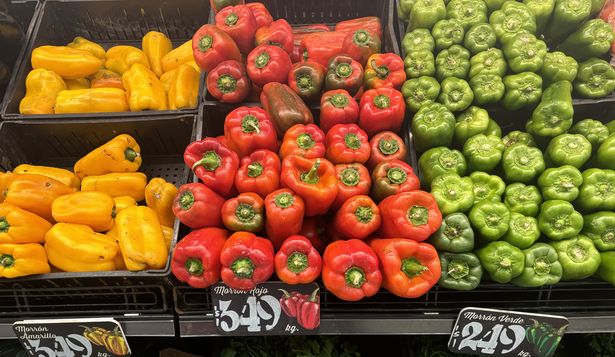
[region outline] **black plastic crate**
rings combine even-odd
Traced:
[[[72,41],[74,37],[81,36],[98,43],[106,49],[116,45],[131,45],[140,48],[142,37],[150,30],[161,31],[169,37],[175,47],[191,39],[195,31],[207,21],[210,10],[209,2],[201,0],[154,1],[132,0],[46,0],[40,10],[40,14],[32,31],[30,43],[27,48],[18,59],[19,67],[13,74],[1,111],[2,117],[7,120],[51,118],[56,119],[79,119],[85,116],[93,118],[140,117],[144,115],[195,114],[198,110],[200,95],[196,107],[191,109],[135,112],[117,112],[78,114],[24,115],[19,114],[19,104],[25,93],[25,78],[32,68],[30,62],[31,54],[34,48],[44,45],[64,45]],[[204,86],[204,76],[202,73],[200,83],[201,91]]]

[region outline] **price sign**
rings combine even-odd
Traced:
[[[90,319],[62,319],[40,320],[26,320],[15,322],[13,326],[14,333],[31,356],[38,357],[103,357],[130,356],[131,352],[120,324],[116,320],[109,318],[92,318]]]
[[[548,357],[553,355],[568,325],[568,321],[565,317],[550,315],[525,313],[519,312],[490,309],[475,308],[469,307],[461,311],[454,326],[448,346],[452,352],[486,356]]]
[[[233,289],[222,283],[213,286],[211,295],[214,309],[215,324],[220,333],[230,335],[255,335],[312,334],[316,333],[320,324],[320,300],[318,284],[296,285],[290,285],[279,282],[266,282],[251,290],[245,291]]]

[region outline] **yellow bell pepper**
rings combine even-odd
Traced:
[[[133,137],[127,134],[122,134],[117,136],[101,146],[92,151],[78,161],[74,167],[74,172],[80,177],[110,173],[136,172],[140,167],[142,160],[140,152],[140,147]]]
[[[112,197],[129,196],[138,201],[144,200],[145,196],[145,188],[147,184],[147,178],[145,174],[138,172],[134,173],[113,173],[97,176],[88,176],[83,179],[81,185],[81,191],[98,191],[106,193]]]
[[[149,31],[142,39],[142,48],[148,59],[152,71],[159,77],[163,74],[162,62],[162,58],[171,51],[173,47],[169,38],[163,33],[155,31]]]
[[[113,226],[115,214],[115,202],[107,193],[92,191],[83,191],[59,197],[52,203],[52,214],[55,221],[63,223],[70,223],[86,225],[98,232],[102,232],[110,230]]]
[[[126,91],[116,88],[94,88],[90,89],[66,90],[59,92],[56,101],[55,110],[55,114],[74,113],[118,112],[124,112],[129,110],[126,100]]]
[[[167,72],[176,68],[183,64],[194,60],[192,46],[192,40],[188,40],[188,41],[176,48],[172,50],[168,53],[162,58],[162,63],[163,71]]]
[[[125,270],[127,269],[125,263],[124,264],[124,259],[119,246],[119,242],[118,229],[116,224],[114,224],[112,229],[108,231],[105,235],[109,238],[113,239],[116,243],[118,248],[118,252],[119,252],[116,256],[114,260],[115,270]]]
[[[107,69],[101,69],[89,78],[91,78],[91,88],[116,88],[120,89],[125,90],[122,81],[122,77],[117,73]]]
[[[34,49],[32,53],[31,60],[33,69],[42,68],[53,71],[65,79],[76,79],[86,77],[96,73],[103,63],[100,59],[91,54],[90,52],[65,46],[41,46]]]
[[[167,250],[170,250],[173,237],[174,233],[174,229],[172,227],[168,227],[163,225],[161,226],[163,233]]]
[[[104,234],[94,232],[89,226],[77,224],[65,223],[57,223],[46,233],[44,246],[49,261],[52,265],[64,271],[71,272],[98,271],[107,271],[115,269],[115,260],[117,255],[120,254],[117,242]]]
[[[29,72],[25,80],[26,94],[20,103],[19,110],[21,114],[31,115],[32,114],[53,114],[57,95],[57,93],[67,88],[64,80],[56,73],[45,69],[39,68]]]
[[[2,203],[0,206],[0,243],[13,243],[17,244],[30,243],[43,243],[47,231],[51,229],[52,224],[38,216],[9,203]]]
[[[9,172],[0,172],[0,203],[4,202],[8,187],[17,175],[15,173]]]
[[[145,198],[147,206],[155,211],[161,224],[165,226],[173,226],[175,219],[172,209],[173,202],[178,191],[174,184],[166,182],[163,178],[152,178],[145,188]]]
[[[126,88],[129,106],[131,111],[154,110],[167,110],[167,104],[166,95],[160,81],[153,72],[146,67],[137,63],[132,66],[129,71],[125,72],[122,77],[124,87]]]
[[[129,196],[120,196],[118,197],[114,197],[113,199],[115,203],[115,209],[116,215],[122,210],[127,208],[129,207],[136,206],[138,205],[135,199]]]
[[[25,210],[35,214],[49,221],[53,220],[51,209],[52,204],[55,199],[61,196],[74,193],[74,190],[61,182],[42,175],[30,174],[18,174],[12,181],[7,189],[4,203],[8,203],[13,204]]]
[[[177,69],[174,69],[168,72],[164,72],[160,77],[160,81],[163,87],[164,91],[168,94],[171,84],[173,81],[175,74],[177,71]]]
[[[90,80],[86,78],[80,78],[78,79],[67,79],[65,82],[68,90],[90,89]]]
[[[121,45],[112,47],[106,52],[106,58],[105,67],[110,70],[120,74],[120,75],[129,70],[134,63],[139,63],[149,69],[150,67],[148,59],[144,52],[137,47]]]
[[[13,171],[13,173],[18,174],[33,174],[45,176],[61,182],[66,185],[70,187],[75,191],[79,190],[81,181],[79,177],[71,171],[59,168],[53,167],[23,164],[16,167]]]
[[[71,43],[67,44],[67,46],[75,49],[84,50],[90,53],[101,60],[105,60],[105,56],[106,52],[102,46],[81,36],[76,36]]]
[[[187,64],[184,64],[178,67],[172,80],[170,86],[168,93],[169,109],[174,110],[188,108],[195,108],[199,91],[200,75],[193,67]]]
[[[14,278],[36,274],[45,274],[51,271],[45,250],[42,245],[35,243],[19,244],[5,243],[0,245],[0,277],[9,278]]]
[[[118,232],[119,242],[124,261],[128,270],[134,271],[148,269],[161,269],[165,267],[169,253],[167,249],[162,229],[155,212],[147,206],[138,206],[128,208],[122,211],[117,215],[116,222]]]

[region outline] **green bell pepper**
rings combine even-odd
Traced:
[[[558,259],[562,266],[563,271],[562,278],[563,281],[571,281],[584,279],[593,275],[599,268],[601,261],[600,253],[596,249],[592,240],[584,236],[580,235],[573,238],[549,243],[554,247],[558,254]]]
[[[555,4],[554,10],[551,17],[551,20],[545,34],[553,43],[558,43],[562,41],[560,40],[570,34],[589,18],[592,5],[590,0],[558,0]]]
[[[561,200],[551,200],[544,202],[541,206],[538,218],[538,226],[542,234],[553,240],[557,240],[568,239],[577,236],[581,231],[583,227],[583,216],[574,209],[573,205],[569,202]]]
[[[439,257],[442,271],[440,279],[438,283],[439,286],[450,289],[466,291],[475,289],[480,283],[482,277],[483,271],[480,261],[476,255],[472,253],[463,253],[459,254],[451,253],[440,253]]]
[[[464,79],[466,78],[470,67],[470,54],[468,50],[458,45],[454,45],[438,53],[436,57],[436,77],[441,81],[446,78],[453,77]]]
[[[548,52],[545,56],[543,66],[539,73],[542,77],[543,83],[547,86],[553,83],[564,80],[566,81],[573,82],[577,75],[578,69],[578,64],[576,60],[562,52],[557,51],[555,52]]]
[[[534,110],[530,119],[526,123],[526,131],[536,137],[544,137],[551,138],[559,135],[565,132],[572,126],[574,113],[571,94],[572,90],[572,86],[570,82],[566,81],[560,81],[552,84],[546,88],[539,104]]]
[[[537,243],[532,246],[523,250],[525,257],[525,265],[522,274],[516,278],[512,280],[513,284],[523,287],[539,287],[545,285],[553,285],[558,283],[561,279],[563,272],[562,266],[558,259],[558,253],[553,247],[545,243]]]
[[[440,20],[446,18],[446,7],[443,0],[416,0],[410,13],[407,32],[420,28],[430,29]]]
[[[474,102],[479,105],[497,104],[503,97],[505,92],[505,86],[501,77],[494,74],[479,74],[470,78],[469,83],[474,93]]]
[[[462,253],[471,252],[474,248],[474,232],[466,215],[462,213],[454,213],[448,215],[443,218],[440,228],[429,238],[429,242],[439,251],[442,251],[454,253]]]
[[[467,30],[463,43],[464,43],[464,47],[470,51],[472,55],[474,55],[480,52],[485,51],[495,46],[497,38],[493,29],[488,23],[478,23],[480,24],[475,24]]]
[[[467,169],[466,160],[460,151],[443,147],[436,147],[425,151],[419,158],[418,163],[422,176],[421,182],[425,187],[430,187],[433,180],[440,175],[447,173],[454,173],[458,175],[464,175]]]
[[[474,204],[484,200],[495,202],[501,202],[501,195],[504,193],[506,186],[503,180],[498,176],[494,175],[490,175],[487,173],[478,171],[472,173],[470,177],[473,183],[474,191]]]
[[[411,126],[414,142],[415,149],[420,153],[425,151],[433,147],[444,146],[451,146],[453,138],[455,123],[455,116],[443,105],[439,103],[427,103],[421,107],[412,119]]]
[[[484,133],[488,129],[490,120],[488,112],[484,109],[474,106],[472,106],[456,117],[456,121],[454,133],[454,141],[458,146],[462,147],[469,138],[475,135]]]
[[[423,76],[418,78],[411,78],[403,83],[401,90],[406,102],[407,108],[413,112],[417,112],[421,107],[428,103],[435,102],[440,92],[440,84],[436,79],[432,77]]]
[[[542,67],[544,62],[544,58],[547,52],[547,46],[545,42],[536,38],[533,34],[527,33],[517,33],[508,41],[503,44],[503,51],[509,66],[512,71],[517,73],[524,72],[538,72]]]
[[[453,173],[448,173],[435,177],[431,184],[431,192],[438,204],[440,210],[443,215],[446,215],[457,212],[467,212],[472,206],[474,201],[473,186],[472,180],[468,177],[461,177],[457,174]]]
[[[415,0],[398,0],[397,2],[397,6],[398,14],[399,18],[406,23],[408,22],[412,8],[415,2]]]
[[[607,62],[601,59],[593,58],[589,60],[579,64],[578,74],[574,82],[574,88],[577,94],[582,97],[594,99],[606,97],[612,93],[615,89],[615,69]]]
[[[455,44],[461,44],[463,41],[465,32],[461,24],[458,20],[454,19],[444,19],[437,22],[434,26],[432,30],[432,35],[435,41],[436,49],[438,52],[442,50],[450,47]]]
[[[489,241],[495,241],[502,237],[509,230],[510,213],[507,207],[502,202],[481,201],[473,206],[470,211],[468,216],[472,226],[482,239]]]
[[[489,136],[491,135],[496,136],[501,139],[502,133],[501,128],[494,119],[490,119],[488,128],[487,129],[483,134]]]
[[[468,139],[463,146],[463,153],[466,158],[468,165],[469,172],[480,171],[491,172],[497,167],[501,160],[505,147],[500,138],[494,135],[488,136],[482,134],[478,134]]]
[[[542,33],[543,28],[544,29],[550,18],[555,6],[555,0],[523,0],[524,5],[525,4],[535,17],[537,30],[536,33]]]
[[[484,269],[489,275],[492,280],[499,283],[507,283],[522,273],[524,269],[525,257],[524,253],[518,248],[504,241],[491,242],[476,252],[476,253]]]
[[[492,13],[489,19],[489,22],[492,26],[500,42],[504,43],[511,39],[516,34],[522,32],[526,32],[534,34],[536,30],[536,21],[533,14],[525,4],[514,1],[506,1],[499,10]]]
[[[465,31],[469,30],[473,25],[487,22],[487,6],[483,1],[469,0],[451,0],[447,6],[447,18],[451,19],[455,19],[459,21]]]
[[[592,4],[591,12],[590,17],[594,17],[596,15],[601,11],[604,6],[606,2],[606,0],[591,0]]]
[[[511,212],[519,213],[527,216],[536,217],[538,214],[540,206],[542,202],[542,197],[537,187],[533,185],[526,185],[522,183],[514,183],[507,186],[505,190],[505,196],[504,203]]]
[[[605,124],[605,126],[609,129],[609,133],[611,134],[615,133],[615,120],[612,120]]]
[[[412,31],[405,34],[402,40],[402,48],[405,54],[408,54],[417,51],[425,51],[433,52],[435,48],[435,41],[432,36],[430,31],[427,29],[417,29]]]
[[[590,142],[581,134],[560,134],[551,140],[548,145],[545,155],[546,161],[551,166],[555,166],[570,165],[580,169],[589,159],[592,153],[592,147]]]
[[[603,211],[585,215],[583,229],[581,233],[582,234],[590,238],[593,242],[598,251],[615,251],[615,212]]]
[[[404,66],[407,78],[417,78],[423,76],[433,76],[435,73],[435,59],[433,53],[430,51],[425,50],[419,51],[409,52],[406,56],[404,60]]]
[[[515,212],[511,212],[509,227],[509,229],[506,234],[501,239],[521,249],[525,249],[528,248],[540,238],[541,233],[538,227],[537,221],[535,217],[527,216]]]
[[[472,103],[474,98],[474,94],[467,81],[454,77],[450,77],[444,79],[441,83],[441,91],[437,101],[441,103],[452,112],[456,112],[463,111],[469,107]]]
[[[583,178],[581,172],[576,167],[569,165],[565,165],[560,167],[547,169],[542,173],[538,179],[538,185],[542,193],[543,199],[548,200],[564,200],[570,202],[574,201],[579,196],[579,188],[583,182]]]
[[[601,122],[597,120],[589,119],[585,119],[580,121],[573,125],[569,132],[575,134],[580,134],[584,136],[591,144],[594,151],[598,150],[599,146],[609,137],[610,133],[608,128]]]
[[[595,167],[607,169],[615,170],[615,134],[610,134],[610,136],[601,143],[597,150],[593,163]]]
[[[610,24],[601,19],[593,19],[588,21],[584,24],[556,48],[573,57],[578,61],[584,61],[594,57],[600,57],[609,52],[612,43],[615,38],[615,34]]]
[[[537,146],[532,136],[525,132],[515,130],[510,132],[501,139],[507,149],[509,147],[516,144],[521,144],[532,147]]]
[[[601,258],[601,263],[599,268],[597,272],[597,276],[603,280],[610,283],[610,284],[615,285],[615,251],[609,251],[607,252],[603,252],[600,254]]]
[[[470,60],[470,68],[469,77],[471,78],[480,74],[493,74],[501,77],[505,75],[507,70],[507,64],[504,58],[504,54],[500,49],[494,48],[490,48],[490,49],[480,52],[473,56]]]
[[[528,183],[534,181],[545,169],[545,164],[543,154],[538,148],[525,146],[527,145],[517,144],[505,149],[502,158],[502,169],[503,167],[505,181],[510,182],[519,182]]]
[[[503,107],[508,110],[518,110],[527,107],[533,106],[539,102],[542,96],[542,78],[536,74],[531,72],[525,72],[517,74],[505,76],[503,80],[506,88],[505,94],[502,100]]]
[[[501,8],[502,6],[507,0],[484,0],[485,4],[486,3],[489,13],[491,13]]]
[[[582,172],[583,182],[579,190],[579,195],[575,204],[580,210],[585,212],[604,211],[615,211],[615,170],[591,168]]]

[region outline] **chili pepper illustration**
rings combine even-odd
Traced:
[[[283,293],[283,296],[279,299],[283,312],[289,317],[297,317],[299,303],[307,298],[307,296],[294,291],[290,293],[283,289],[277,289]]]

